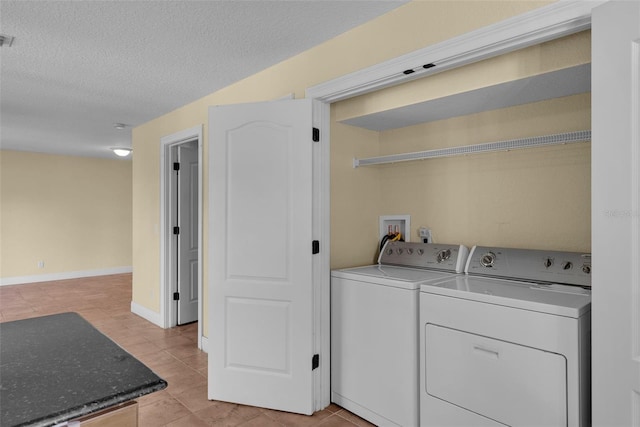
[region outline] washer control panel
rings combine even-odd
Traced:
[[[469,274],[539,282],[567,284],[591,287],[591,254],[587,253],[536,250],[509,248],[474,246],[469,255],[465,271]]]
[[[442,270],[460,273],[463,272],[469,251],[465,246],[459,245],[437,244],[429,243],[388,241],[382,249],[378,260],[379,264]]]

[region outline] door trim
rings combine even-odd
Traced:
[[[489,58],[586,30],[591,27],[591,10],[608,0],[587,1],[581,0],[569,0],[557,2],[511,18],[469,32],[349,74],[306,88],[305,97],[330,103],[335,102],[396,85]],[[437,65],[428,69],[422,66],[433,63]],[[411,74],[404,74],[408,70],[412,70]]]
[[[171,261],[172,251],[172,241],[173,235],[170,231],[172,226],[169,222],[171,216],[169,203],[171,187],[169,178],[171,169],[169,163],[171,159],[170,151],[172,147],[187,142],[197,140],[198,152],[198,223],[199,227],[198,238],[198,256],[199,260],[198,271],[198,348],[202,350],[202,271],[203,267],[202,258],[203,223],[202,219],[203,195],[202,187],[203,175],[202,159],[203,155],[203,125],[199,125],[161,138],[160,143],[160,254],[160,319],[162,328],[169,328],[177,325],[177,309],[172,297],[171,281],[170,279],[175,272]]]

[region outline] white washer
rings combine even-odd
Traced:
[[[468,275],[421,286],[420,301],[420,426],[590,426],[590,383],[591,295],[590,286],[591,258],[589,254],[485,247],[474,247],[470,253],[465,271]]]
[[[332,271],[331,290],[331,331],[332,401],[378,426],[400,426],[413,427],[419,424],[419,386],[418,313],[420,285],[431,281],[441,281],[463,271],[468,250],[463,246],[402,242],[388,242],[383,249],[377,265],[366,266]]]

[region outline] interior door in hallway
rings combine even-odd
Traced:
[[[178,194],[177,213],[179,231],[177,235],[178,277],[178,289],[179,297],[178,302],[177,321],[179,325],[193,322],[198,320],[198,270],[199,266],[198,253],[198,199],[199,195],[198,180],[198,153],[197,140],[181,144],[177,148],[177,153],[179,168],[177,172],[178,186]]]
[[[313,219],[313,147],[312,100],[303,99],[212,107],[209,111],[209,278],[209,398],[311,415],[314,409],[313,374],[313,327],[314,323],[312,231]]]

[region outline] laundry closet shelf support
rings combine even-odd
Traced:
[[[387,164],[408,161],[447,157],[487,152],[506,151],[523,148],[530,148],[539,146],[563,144],[578,142],[586,142],[591,140],[591,130],[584,130],[571,132],[517,139],[473,145],[439,149],[383,156],[358,159],[359,158],[353,158],[353,167]]]

